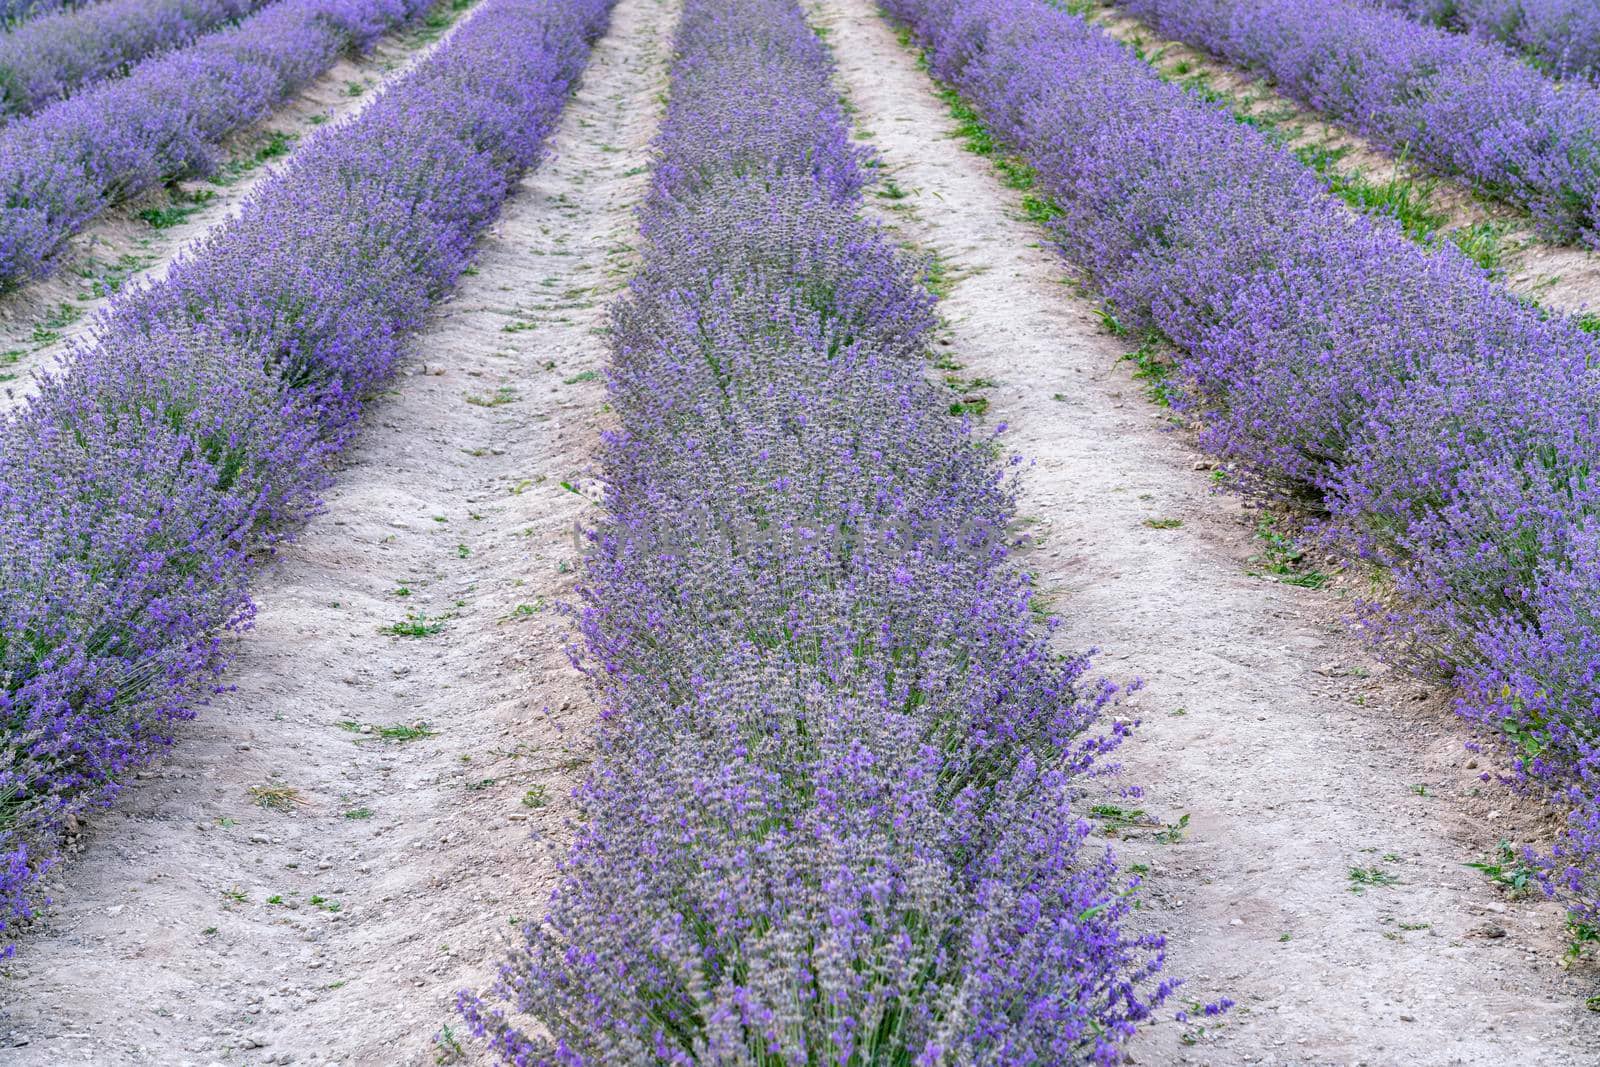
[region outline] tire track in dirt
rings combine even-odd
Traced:
[[[389,34],[365,55],[344,58],[266,118],[227,140],[221,182],[203,178],[176,182],[171,190],[159,188],[111,209],[69,240],[58,272],[0,297],[0,413],[15,407],[36,390],[36,374],[62,370],[73,341],[89,337],[96,316],[119,288],[162,279],[174,260],[239,211],[250,194],[320,128],[345,120],[365,109],[381,88],[423,61],[473,15],[467,9],[442,33],[421,25]],[[160,227],[142,217],[144,212],[165,212]],[[256,160],[263,151],[279,153]]]
[[[452,1022],[454,992],[489,981],[512,918],[542,907],[566,843],[569,792],[584,772],[595,708],[565,653],[571,626],[554,608],[571,593],[579,557],[572,532],[599,494],[584,472],[604,416],[605,309],[634,266],[632,208],[646,188],[650,140],[657,127],[675,5],[669,0],[622,0],[541,169],[529,175],[483,243],[475,272],[417,340],[412,359],[349,453],[327,509],[260,579],[261,612],[226,680],[237,688],[206,707],[175,749],[84,831],[85,854],[52,875],[55,904],[5,968],[0,988],[0,1060],[19,1065],[256,1062],[357,1065],[425,1064],[453,1052],[434,1035]],[[380,632],[398,623],[423,637]]]
[[[987,161],[964,151],[930,83],[868,0],[812,0],[839,60],[842,84],[890,178],[875,200],[904,239],[937,253],[950,292],[942,307],[961,388],[986,394],[990,424],[1007,423],[1006,444],[1032,461],[1020,504],[1043,543],[1022,557],[1063,622],[1061,648],[1103,647],[1099,668],[1120,680],[1146,679],[1126,707],[1144,722],[1121,754],[1128,780],[1149,787],[1144,800],[1105,799],[1156,813],[1111,827],[1124,868],[1149,871],[1138,922],[1169,937],[1169,970],[1189,983],[1129,1047],[1135,1063],[1504,1064],[1537,1047],[1541,1064],[1592,1063],[1592,1026],[1580,998],[1594,979],[1558,969],[1560,910],[1543,902],[1508,908],[1482,876],[1462,864],[1485,855],[1518,812],[1496,787],[1480,786],[1443,694],[1390,675],[1349,637],[1338,596],[1250,577],[1259,514],[1210,491],[1205,462],[1163,412],[1144,401],[1122,358],[1127,346],[1100,330],[1091,302],[1074,297],[1063,267]],[[1217,1026],[1173,1022],[1177,1008],[1222,996],[1239,1003]]]

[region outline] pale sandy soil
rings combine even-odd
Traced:
[[[326,511],[258,580],[261,612],[227,678],[237,688],[202,711],[171,753],[83,832],[82,853],[52,876],[54,904],[0,979],[0,1061],[9,1065],[274,1063],[388,1065],[433,1063],[458,990],[487,982],[513,919],[543,906],[564,841],[569,792],[585,770],[594,709],[565,652],[573,630],[555,606],[570,599],[579,555],[572,531],[595,509],[588,459],[602,421],[605,307],[633,267],[633,217],[658,116],[674,5],[668,0],[622,0],[543,167],[523,182],[454,298],[415,342],[415,356],[346,458]],[[402,637],[379,632],[409,616],[444,627],[434,636]],[[252,788],[293,789],[287,812],[258,806]],[[360,730],[424,724],[430,735],[403,742]]]
[[[868,0],[812,0],[841,64],[841,84],[903,198],[873,200],[904,240],[939,254],[953,286],[943,308],[957,376],[989,379],[987,423],[1007,422],[1009,446],[1033,460],[1021,505],[1044,543],[1024,557],[1064,620],[1063,648],[1101,647],[1101,671],[1148,684],[1127,706],[1143,723],[1123,753],[1127,781],[1149,788],[1141,802],[1155,826],[1135,826],[1114,843],[1125,863],[1149,868],[1138,925],[1169,936],[1169,969],[1189,984],[1130,1048],[1135,1063],[1506,1064],[1537,1050],[1539,1064],[1593,1064],[1595,1025],[1581,998],[1596,991],[1594,972],[1560,970],[1559,909],[1541,902],[1508,904],[1480,874],[1463,866],[1532,818],[1495,787],[1479,784],[1444,694],[1390,675],[1348,637],[1340,596],[1251,577],[1258,515],[1211,491],[1204,459],[1141,393],[1121,357],[1129,346],[1101,331],[1091,303],[1075,297],[1062,265],[986,161],[963,150],[928,80]],[[1222,995],[1239,1003],[1221,1024],[1201,1029],[1171,1021],[1174,1009]],[[1187,814],[1190,821],[1176,844],[1158,832]],[[1376,872],[1383,885],[1359,886],[1351,871]],[[1176,529],[1145,526],[1161,518],[1182,520]]]
[[[126,285],[163,278],[174,258],[201,240],[209,231],[236,212],[252,191],[317,132],[365,109],[382,86],[429,55],[460,24],[459,20],[443,35],[418,28],[386,36],[366,55],[344,58],[265,119],[230,138],[223,152],[235,169],[218,174],[224,181],[205,179],[179,182],[176,193],[157,189],[109,210],[68,241],[58,272],[0,296],[0,412],[15,406],[35,390],[35,374],[59,370],[69,355],[71,342],[89,335],[96,315],[114,294],[110,280]],[[249,169],[238,169],[238,164],[252,159],[276,134],[289,136],[291,152]],[[140,213],[175,206],[193,209],[179,221],[156,229]]]

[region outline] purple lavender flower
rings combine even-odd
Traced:
[[[281,0],[230,30],[208,36],[183,49],[140,65],[128,76],[51,105],[0,130],[0,291],[51,272],[54,256],[64,241],[112,204],[176,178],[208,173],[218,161],[219,147],[225,136],[260,118],[329,67],[348,49],[367,47],[376,37],[425,11],[429,0]]]
[[[510,1064],[871,1063],[1114,1063],[1120,1043],[1173,986],[1156,980],[1161,942],[1124,933],[1127,889],[1073,808],[1084,781],[1124,732],[1098,723],[1113,687],[1089,677],[1084,657],[1059,657],[1030,625],[1030,584],[1006,559],[1013,500],[1006,464],[924,377],[933,306],[917,267],[860,215],[866,153],[851,144],[825,52],[791,0],[688,0],[652,191],[643,212],[644,268],[614,313],[609,395],[620,425],[604,441],[609,519],[591,533],[581,622],[590,672],[604,706],[595,770],[576,795],[583,820],[560,887],[487,998],[463,993],[460,1008],[495,1053]]]
[[[132,64],[157,53],[174,49],[264,6],[273,0],[108,0],[93,7],[36,19],[0,37],[0,115],[25,114],[95,81],[121,74]]]
[[[74,6],[73,0],[0,0],[0,31],[31,18],[43,16],[55,11]]]
[[[240,213],[174,266],[165,280],[117,299],[70,365],[0,427],[0,710],[7,728],[0,768],[0,934],[9,938],[29,912],[32,886],[56,853],[66,817],[111,801],[127,773],[156,756],[212,690],[229,653],[224,638],[250,622],[249,582],[272,548],[317,508],[329,457],[354,433],[364,398],[386,380],[431,303],[450,288],[519,173],[535,163],[609,10],[608,0],[488,0],[446,45],[380,95],[358,118],[321,133],[250,197]]]
[[[1488,194],[1526,208],[1550,237],[1591,247],[1600,246],[1600,91],[1581,82],[1559,85],[1496,45],[1430,27],[1355,0],[1118,0],[1162,34],[1189,42],[1270,78],[1279,90],[1438,172],[1459,177]]]
[[[1378,0],[1420,20],[1501,43],[1559,77],[1573,77],[1594,80],[1600,73],[1600,7],[1587,0]]]
[[[1308,508],[1332,547],[1387,568],[1397,595],[1364,606],[1363,624],[1394,661],[1459,685],[1459,709],[1508,755],[1515,782],[1575,811],[1556,858],[1571,873],[1550,879],[1578,914],[1600,915],[1600,833],[1594,765],[1600,724],[1600,563],[1600,342],[1575,321],[1522,303],[1451,247],[1419,247],[1389,219],[1352,214],[1295,158],[1195,95],[1162,81],[1133,54],[1082,20],[1038,0],[882,0],[926,45],[933,70],[969,98],[999,141],[1023,155],[1061,211],[1053,232],[1065,256],[1092,281],[1123,321],[1166,337],[1178,347],[1184,383],[1177,402],[1201,422],[1205,445],[1232,461],[1243,488]]]

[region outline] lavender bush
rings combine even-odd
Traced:
[[[1592,80],[1600,73],[1600,6],[1589,0],[1378,0],[1389,7],[1400,10],[1416,18],[1454,30],[1465,31],[1508,46],[1559,77],[1574,77]]]
[[[218,162],[220,142],[229,134],[257,120],[331,66],[346,50],[363,47],[427,9],[430,0],[281,0],[232,29],[208,36],[177,52],[144,63],[126,77],[64,100],[0,130],[0,291],[49,272],[60,245],[110,205],[174,179],[208,172]]]
[[[1416,23],[1400,15],[1351,0],[1117,0],[1161,33],[1190,43],[1271,78],[1281,91],[1438,172],[1460,177],[1487,194],[1526,208],[1550,238],[1596,248],[1600,241],[1600,90],[1576,83],[1559,86],[1498,46]]]
[[[1398,596],[1366,608],[1365,623],[1396,660],[1458,682],[1461,710],[1504,746],[1514,780],[1574,806],[1572,833],[1558,851],[1560,881],[1578,893],[1568,901],[1581,916],[1600,918],[1600,817],[1594,816],[1600,665],[1600,381],[1600,343],[1568,318],[1547,314],[1516,300],[1452,247],[1425,248],[1407,239],[1390,219],[1352,214],[1290,155],[1199,97],[1163,82],[1130,52],[1073,15],[1034,0],[882,0],[925,42],[935,73],[960,88],[1002,142],[1023,155],[1063,212],[1054,232],[1066,256],[1083,270],[1126,322],[1161,332],[1179,347],[1186,385],[1180,401],[1204,423],[1203,442],[1236,462],[1247,488],[1296,499],[1321,513],[1329,542],[1390,569]]]
[[[1122,728],[1093,729],[1113,689],[1087,677],[1085,659],[1056,657],[1030,625],[1030,584],[1006,559],[1013,500],[997,443],[954,419],[924,374],[933,300],[884,234],[858,218],[864,156],[850,144],[825,53],[791,0],[688,0],[652,191],[642,216],[645,266],[614,314],[609,396],[620,426],[604,440],[609,520],[592,533],[581,627],[604,709],[595,768],[577,795],[582,825],[544,919],[530,924],[489,1000],[463,993],[463,1013],[507,1064],[1056,1064],[1120,1062],[1119,1043],[1171,987],[1155,983],[1160,941],[1124,935],[1125,886],[1072,807],[1083,776],[1120,738]]]
[[[132,291],[114,303],[70,368],[0,426],[0,709],[6,727],[0,770],[0,934],[9,938],[29,912],[33,884],[53,857],[65,818],[111,800],[122,777],[170,744],[174,722],[191,716],[228,658],[227,636],[250,620],[247,584],[275,544],[316,508],[328,457],[352,435],[366,395],[384,382],[428,308],[466,266],[473,238],[491,219],[519,173],[533,164],[610,10],[608,0],[489,0],[455,37],[352,121],[319,135],[160,284]]]
[[[93,7],[37,18],[0,38],[0,116],[28,113],[85,85],[124,72],[129,65],[154,54],[176,48],[268,4],[273,0],[108,0]]]
[[[41,16],[68,7],[75,6],[73,0],[0,0],[0,30],[30,18]]]

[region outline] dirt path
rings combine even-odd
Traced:
[[[1128,376],[1124,344],[1100,331],[1090,303],[1073,297],[1060,264],[986,161],[962,150],[928,80],[867,0],[813,0],[840,61],[843,85],[892,180],[875,199],[906,240],[938,253],[952,288],[943,308],[958,376],[989,398],[988,421],[1009,423],[1009,445],[1033,461],[1021,507],[1044,540],[1026,559],[1064,619],[1063,647],[1100,646],[1102,671],[1149,684],[1129,702],[1143,724],[1123,753],[1129,781],[1146,784],[1155,827],[1136,818],[1116,845],[1125,865],[1149,868],[1140,921],[1169,935],[1169,970],[1190,980],[1183,1001],[1232,997],[1239,1007],[1205,1032],[1168,1020],[1146,1028],[1130,1050],[1137,1063],[1504,1064],[1537,1050],[1541,1065],[1593,1063],[1594,1023],[1581,1004],[1595,978],[1560,971],[1559,910],[1542,903],[1508,906],[1482,875],[1461,865],[1486,854],[1519,815],[1502,792],[1479,784],[1443,695],[1388,675],[1347,637],[1338,596],[1250,577],[1258,515],[1210,492],[1203,461]],[[1187,814],[1186,830],[1160,833]]]
[[[1531,217],[1523,209],[1476,194],[1466,183],[1433,175],[1413,162],[1403,161],[1360,135],[1273,89],[1268,83],[1196,47],[1164,37],[1108,0],[1094,0],[1088,17],[1113,36],[1153,58],[1155,68],[1173,81],[1201,78],[1206,86],[1226,94],[1233,109],[1271,122],[1290,147],[1314,146],[1343,153],[1331,166],[1342,175],[1362,174],[1379,184],[1399,179],[1410,183],[1420,201],[1445,220],[1444,231],[1475,226],[1499,233],[1505,282],[1512,290],[1569,313],[1600,309],[1600,253],[1573,246],[1554,245],[1541,239],[1533,229]]]
[[[35,373],[60,369],[72,340],[87,336],[94,318],[121,286],[163,277],[173,259],[238,210],[250,193],[318,128],[358,113],[375,97],[377,89],[427,57],[471,15],[470,11],[449,15],[456,20],[446,31],[420,26],[385,37],[367,55],[344,58],[264,120],[230,138],[224,152],[228,161],[214,178],[180,182],[172,189],[157,189],[113,208],[69,240],[60,271],[0,298],[0,412],[15,406],[35,390]]]
[[[486,982],[511,919],[543,904],[563,842],[568,792],[582,773],[594,707],[564,653],[572,628],[554,609],[575,581],[573,526],[591,507],[586,462],[602,418],[605,307],[633,267],[632,207],[644,190],[674,12],[671,0],[622,0],[543,169],[528,178],[483,246],[477,269],[416,344],[416,356],[351,452],[323,516],[260,579],[261,613],[227,679],[236,686],[186,730],[178,748],[86,830],[83,854],[57,874],[44,927],[24,940],[0,983],[0,1060],[9,1065],[239,1063],[390,1065],[434,1063],[434,1034],[452,1021],[454,992]],[[438,634],[399,637],[379,631],[399,622]],[[288,811],[259,806],[277,797]]]

